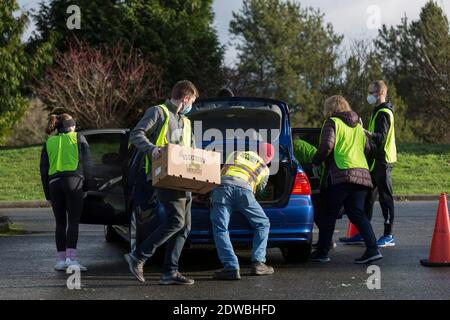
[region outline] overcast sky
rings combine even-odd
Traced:
[[[380,24],[394,25],[400,23],[401,17],[406,14],[409,19],[417,19],[421,9],[427,0],[297,0],[305,7],[309,6],[320,9],[325,15],[325,21],[333,24],[336,32],[345,36],[346,44],[352,39],[364,38],[373,38],[377,33],[376,28],[370,28],[366,25],[373,26],[372,22],[379,20]],[[227,45],[225,61],[227,65],[233,64],[236,59],[236,52],[233,48],[229,46],[230,38],[228,31],[229,23],[232,17],[232,12],[241,10],[243,0],[214,0],[213,8],[215,12],[215,22],[214,24],[217,29],[221,43]],[[25,9],[36,8],[40,1],[36,0],[19,0],[20,6]],[[448,17],[450,17],[450,0],[436,0],[444,9]],[[26,37],[32,32],[34,26],[30,26],[28,31]],[[379,19],[374,19],[376,12],[379,12]]]

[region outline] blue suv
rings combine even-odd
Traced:
[[[247,146],[255,142],[258,138],[250,133],[244,137],[244,141],[239,141],[235,138],[217,138],[226,136],[227,130],[242,130],[241,132],[261,132],[264,128],[268,135],[268,141],[275,141],[279,146],[279,155],[278,170],[271,175],[264,196],[258,199],[270,220],[269,247],[279,247],[285,259],[290,262],[306,261],[311,250],[314,211],[310,192],[316,192],[314,179],[310,179],[295,159],[293,149],[293,131],[302,134],[302,129],[292,129],[289,120],[289,108],[285,102],[262,98],[226,97],[201,100],[195,103],[189,115],[196,135],[196,146],[223,151],[222,155],[225,160],[227,150],[234,150],[235,144],[244,142]],[[100,129],[83,131],[90,147],[95,169],[87,178],[87,194],[81,219],[81,223],[105,225],[105,235],[107,242],[123,238],[129,241],[132,249],[142,241],[164,218],[164,211],[156,196],[152,187],[148,186],[148,197],[140,200],[134,192],[138,176],[142,174],[142,153],[138,152],[128,141],[129,129]],[[210,219],[210,194],[193,194],[192,213],[192,230],[185,246],[214,245]],[[253,232],[247,220],[237,212],[232,215],[229,228],[232,243],[237,247],[251,247]],[[219,135],[209,134],[213,128]],[[312,191],[310,181],[313,185]]]

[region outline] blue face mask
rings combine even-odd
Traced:
[[[372,94],[369,94],[367,97],[367,101],[370,105],[374,105],[377,101],[377,97]]]
[[[192,107],[192,105],[188,106],[184,105],[182,112],[181,110],[180,113],[181,115],[185,115],[189,113],[191,111]]]

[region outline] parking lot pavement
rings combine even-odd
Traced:
[[[419,260],[428,256],[438,202],[407,202],[396,204],[397,221],[395,227],[396,247],[382,249],[384,259],[377,262],[381,276],[380,289],[367,289],[368,267],[352,264],[353,259],[362,254],[363,247],[339,246],[330,253],[332,261],[326,264],[313,263],[295,264],[286,264],[277,248],[269,249],[268,262],[275,267],[276,274],[266,277],[248,277],[250,265],[249,251],[237,251],[241,264],[243,279],[237,282],[219,282],[211,279],[212,272],[220,268],[214,249],[189,249],[182,254],[181,271],[194,278],[197,283],[193,286],[159,286],[157,282],[160,268],[156,261],[145,268],[146,284],[141,284],[130,275],[122,257],[127,250],[127,243],[107,243],[104,239],[102,226],[82,225],[80,229],[79,254],[83,263],[90,269],[81,275],[81,290],[69,290],[66,284],[69,274],[53,271],[55,246],[53,234],[54,222],[50,209],[0,209],[0,215],[6,215],[14,222],[23,226],[30,233],[8,237],[0,237],[0,299],[259,299],[450,299],[450,268],[426,268],[419,265]],[[377,204],[373,224],[378,236],[382,230],[382,220],[380,211]],[[345,218],[338,222],[335,238],[345,235],[347,223]]]

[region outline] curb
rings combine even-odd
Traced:
[[[46,201],[0,201],[0,209],[28,208],[48,208],[52,206]],[[413,201],[438,201],[440,196],[441,195],[394,195],[394,201],[404,202]],[[447,197],[449,199],[448,194]]]
[[[50,204],[46,201],[0,201],[0,209],[4,209],[23,208],[41,208],[50,207]]]
[[[394,201],[404,202],[411,201],[439,201],[440,195],[394,195]],[[448,199],[448,194],[447,197]]]

